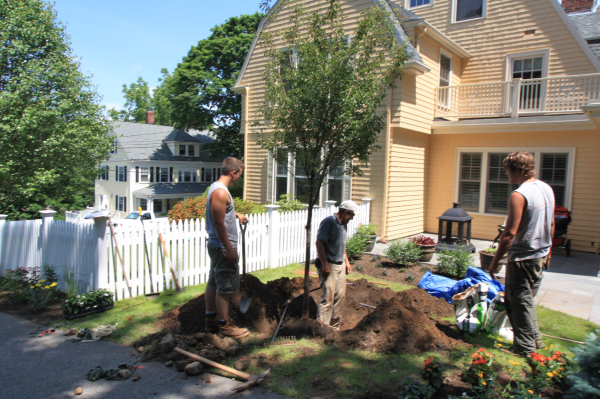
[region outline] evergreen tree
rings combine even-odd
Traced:
[[[574,359],[578,364],[580,368],[580,372],[569,376],[568,378],[573,385],[564,397],[566,399],[591,399],[600,398],[600,330],[596,330],[596,333],[592,333],[586,338],[584,347],[577,347],[570,349],[576,355]]]

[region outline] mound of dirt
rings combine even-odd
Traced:
[[[431,296],[419,288],[415,288],[397,293],[388,299],[382,301],[377,305],[377,309],[364,318],[352,329],[333,334],[326,339],[326,343],[334,343],[346,348],[367,350],[386,353],[417,353],[433,350],[449,350],[459,342],[451,338],[439,329],[435,320],[431,320],[432,309],[443,309],[442,314],[447,314],[449,304],[442,305],[439,298]]]

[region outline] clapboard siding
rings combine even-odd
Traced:
[[[590,241],[600,242],[600,214],[598,210],[598,199],[600,195],[600,138],[597,130],[584,130],[582,131],[523,132],[495,134],[432,135],[430,143],[430,154],[428,163],[429,175],[426,189],[427,193],[425,230],[429,232],[437,232],[438,224],[436,217],[452,206],[455,179],[456,147],[514,147],[515,149],[527,147],[558,147],[576,147],[574,171],[573,190],[571,210],[573,214],[573,221],[569,228],[569,234],[574,250],[591,251]],[[497,225],[503,222],[505,216],[474,215],[472,234],[474,238],[493,239],[497,234]]]

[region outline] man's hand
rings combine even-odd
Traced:
[[[236,216],[239,220],[240,225],[244,224],[243,223],[247,222],[247,217],[241,214],[237,213],[235,214]]]
[[[223,252],[223,256],[227,259],[227,263],[230,265],[234,265],[238,263],[238,254],[236,250],[232,248],[228,249]]]
[[[346,262],[346,274],[350,274],[352,270],[351,264],[348,262]]]
[[[329,263],[327,262],[326,262],[322,265],[321,270],[321,272],[324,277],[327,278],[331,272]]]
[[[495,277],[496,271],[496,270],[498,267],[498,261],[494,258],[491,263],[488,269],[488,273],[491,277],[493,280],[497,280],[496,275]]]

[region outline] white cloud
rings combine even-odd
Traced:
[[[156,87],[152,86],[150,86],[149,89],[150,96],[153,97],[154,95],[154,93],[156,89]]]
[[[139,64],[137,64],[134,68],[130,69],[131,72],[135,72],[144,68]]]
[[[106,103],[105,105],[107,110],[114,109],[118,111],[124,108],[119,104],[115,103]]]

